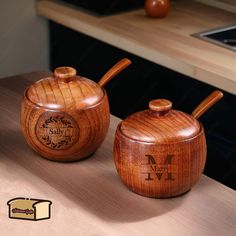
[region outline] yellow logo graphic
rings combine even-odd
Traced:
[[[51,215],[51,206],[52,202],[48,200],[37,199],[23,198],[15,198],[8,201],[7,204],[9,207],[9,218],[18,219],[32,220],[36,221],[39,220],[50,219]]]

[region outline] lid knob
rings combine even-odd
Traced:
[[[149,108],[157,114],[160,115],[162,115],[168,112],[172,107],[172,102],[168,101],[170,100],[160,99],[156,99],[149,102]]]
[[[54,70],[54,74],[56,78],[57,77],[60,82],[64,82],[67,83],[75,79],[75,77],[77,73],[76,69],[75,69],[71,67],[67,67],[63,66],[65,67],[59,67]]]

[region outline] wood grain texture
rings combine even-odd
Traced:
[[[123,121],[117,128],[114,146],[114,158],[117,170],[123,182],[133,191],[141,195],[149,197],[163,198],[177,196],[191,189],[202,173],[206,162],[206,142],[203,127],[191,116],[181,112],[172,110],[164,114],[160,114],[161,111],[146,110],[132,115]]]
[[[229,50],[190,36],[192,34],[227,25],[235,24],[235,14],[234,14],[192,1],[185,0],[171,1],[171,9],[168,16],[162,19],[151,19],[145,16],[145,9],[104,17],[99,17],[93,16],[67,5],[62,4],[61,2],[44,0],[37,3],[37,10],[38,14],[65,26],[73,29],[100,40],[156,63],[191,77],[222,89],[234,94],[236,94],[236,56],[235,52]]]
[[[75,77],[72,81],[68,82],[62,82],[54,76],[48,76],[50,77],[43,78],[30,86],[26,89],[24,97],[33,103],[48,109],[66,109],[70,110],[81,109],[81,110],[86,109],[95,105],[101,101],[105,95],[105,91],[93,81],[81,76]]]
[[[195,1],[215,7],[228,11],[234,13],[236,13],[236,4],[235,0],[206,0],[208,1],[202,0],[195,0]]]
[[[204,169],[206,158],[206,142],[203,128],[202,126],[199,134],[194,137],[185,140],[167,143],[168,142],[156,143],[144,142],[132,139],[124,135],[121,131],[121,127],[119,125],[116,132],[114,147],[114,159],[117,170],[124,184],[134,192],[144,196],[158,198],[165,198],[177,196],[190,190],[200,177]]]
[[[129,59],[125,58],[123,59],[118,62],[103,76],[98,83],[101,87],[103,87],[114,77],[127,67],[132,63]]]
[[[49,77],[42,79],[29,87],[24,94],[21,111],[21,125],[24,136],[28,144],[37,152],[44,157],[56,161],[70,161],[79,160],[87,157],[97,150],[103,141],[107,132],[109,125],[109,105],[107,96],[105,90],[101,89],[96,83],[88,79],[81,77],[75,77],[75,74],[71,75],[66,69],[63,73],[68,75],[68,77],[62,75],[62,71],[58,69],[55,74],[60,77]]]
[[[114,159],[117,170],[123,182],[133,191],[141,195],[149,197],[163,198],[177,196],[190,190],[200,177],[204,169],[207,151],[204,130],[202,125],[195,119],[205,112],[218,101],[223,97],[222,93],[216,90],[205,99],[201,103],[194,111],[192,116],[176,110],[171,110],[172,104],[170,101],[163,99],[157,99],[149,102],[149,110],[141,111],[131,115],[123,121],[117,128],[114,145]]]
[[[216,103],[223,98],[223,93],[220,91],[217,90],[212,93],[197,106],[192,113],[193,117],[197,119],[201,116]]]
[[[69,83],[69,82],[74,80],[77,78],[75,78],[77,74],[77,73],[76,69],[71,67],[64,66],[62,67],[57,67],[54,71],[54,75],[57,79],[63,83],[63,82],[65,83]]]
[[[12,235],[25,236],[27,233],[34,236],[49,235],[116,235],[120,236],[127,235],[141,236],[146,235],[167,235],[208,235],[212,236],[219,235],[235,235],[236,229],[236,192],[229,188],[203,175],[191,191],[181,197],[168,199],[155,199],[145,198],[131,192],[123,185],[116,172],[113,160],[113,143],[115,131],[120,119],[111,116],[110,128],[103,144],[91,158],[78,162],[66,163],[50,162],[31,150],[25,142],[20,129],[19,118],[21,98],[26,87],[43,77],[51,75],[46,73],[32,73],[0,80],[0,111],[1,115],[0,132],[0,214],[1,222],[0,227],[1,235]],[[52,219],[39,222],[33,222],[9,219],[7,202],[14,197],[25,197],[52,200]]]
[[[103,141],[108,130],[110,115],[109,105],[107,95],[103,87],[115,76],[131,64],[130,60],[124,58],[114,65],[102,78],[98,84],[86,78],[80,76],[76,76],[76,69],[69,67],[60,67],[55,69],[53,77],[43,78],[25,90],[21,108],[21,125],[24,136],[27,142],[33,149],[44,157],[56,161],[72,161],[84,159],[96,151]]]
[[[171,110],[163,114],[161,111],[145,110],[133,114],[126,118],[122,123],[120,129],[123,134],[128,137],[134,140],[151,143],[176,142],[196,136],[200,131],[200,127],[199,122],[190,115],[180,111]]]

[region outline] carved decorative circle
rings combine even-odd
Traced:
[[[56,150],[60,150],[67,149],[73,145],[74,143],[78,141],[79,135],[79,128],[76,122],[72,117],[65,113],[61,112],[45,112],[39,118],[37,123],[35,132],[37,137],[40,142],[49,148]]]

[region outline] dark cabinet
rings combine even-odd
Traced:
[[[97,0],[61,0],[64,2],[71,4],[75,6],[81,7],[90,12],[94,14],[103,15],[107,15],[124,11],[134,9],[139,7],[143,7],[144,3],[144,0]]]

